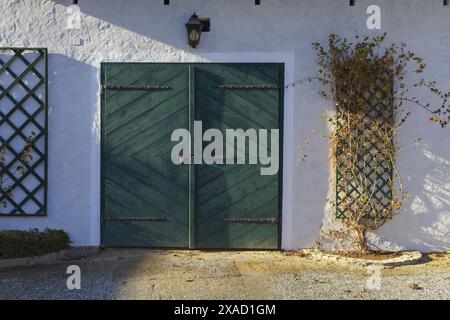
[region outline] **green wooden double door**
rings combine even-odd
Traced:
[[[280,247],[282,135],[281,129],[283,90],[283,65],[270,63],[264,64],[237,64],[103,63],[102,71],[102,245],[109,246],[196,248],[276,249]],[[203,132],[213,127],[223,133],[225,145],[233,142],[226,140],[226,129],[267,129],[268,141],[260,140],[258,146],[271,152],[271,130],[279,130],[279,169],[276,175],[261,175],[262,163],[249,164],[248,153],[251,136],[246,142],[246,164],[179,164],[172,161],[172,148],[179,142],[170,140],[173,131],[180,128],[188,130],[194,139],[194,121],[201,121]],[[226,157],[222,154],[215,154],[217,158]],[[206,146],[211,142],[202,142]]]

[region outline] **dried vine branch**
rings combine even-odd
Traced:
[[[450,120],[449,93],[443,93],[434,81],[426,81],[421,78],[408,87],[406,79],[410,80],[410,73],[418,77],[427,69],[424,60],[405,48],[406,44],[385,46],[386,34],[371,38],[367,37],[361,39],[357,34],[354,43],[332,33],[328,39],[328,47],[318,43],[313,43],[313,47],[317,53],[319,76],[308,79],[318,81],[326,88],[318,93],[324,98],[336,102],[337,115],[325,117],[335,128],[330,137],[334,157],[333,165],[337,171],[336,182],[336,199],[333,204],[346,230],[333,230],[331,236],[343,238],[353,238],[359,252],[369,250],[367,243],[367,233],[378,229],[399,213],[407,197],[400,174],[396,165],[397,153],[399,149],[396,135],[401,125],[405,122],[412,112],[406,108],[406,102],[414,104],[425,110],[433,116],[429,119],[445,128]],[[437,107],[409,95],[413,88],[426,88],[440,101]]]
[[[0,205],[4,207],[8,207],[8,198],[13,198],[12,191],[12,185],[8,182],[12,179],[10,175],[22,177],[26,175],[27,171],[25,166],[32,162],[34,150],[36,142],[36,135],[33,131],[28,137],[25,145],[20,152],[19,163],[12,167],[11,171],[5,167],[9,166],[7,157],[9,152],[9,149],[13,148],[3,142],[0,148]]]

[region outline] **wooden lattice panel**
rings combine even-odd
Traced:
[[[390,158],[389,149],[393,144],[393,139],[386,140],[386,131],[393,120],[392,85],[386,86],[387,79],[383,79],[372,89],[367,92],[365,99],[364,111],[360,121],[352,121],[353,125],[343,141],[336,150],[336,199],[337,217],[342,219],[350,215],[356,216],[361,209],[362,197],[370,198],[371,209],[366,209],[365,218],[372,219],[382,219],[390,213],[393,196],[393,164]],[[338,98],[338,111],[337,136],[343,138],[340,131],[347,125],[348,117],[355,117],[350,109],[343,107],[343,103]],[[369,193],[373,197],[366,197]],[[354,161],[349,161],[349,156]]]
[[[46,215],[47,155],[47,49],[11,48],[0,48],[0,188],[0,215],[13,216],[19,215],[28,216],[39,216]]]

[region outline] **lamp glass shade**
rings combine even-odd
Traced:
[[[200,35],[198,31],[194,29],[189,32],[189,40],[191,41],[198,42],[200,38]]]
[[[186,30],[187,28],[187,33],[189,44],[192,48],[196,48],[200,40],[203,25],[202,24],[197,15],[195,13],[190,17],[189,21],[185,24]]]

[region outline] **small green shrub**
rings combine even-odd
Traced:
[[[68,234],[62,230],[57,230],[47,229],[41,232],[37,230],[23,231],[0,231],[0,259],[39,256],[69,248],[70,240]]]

